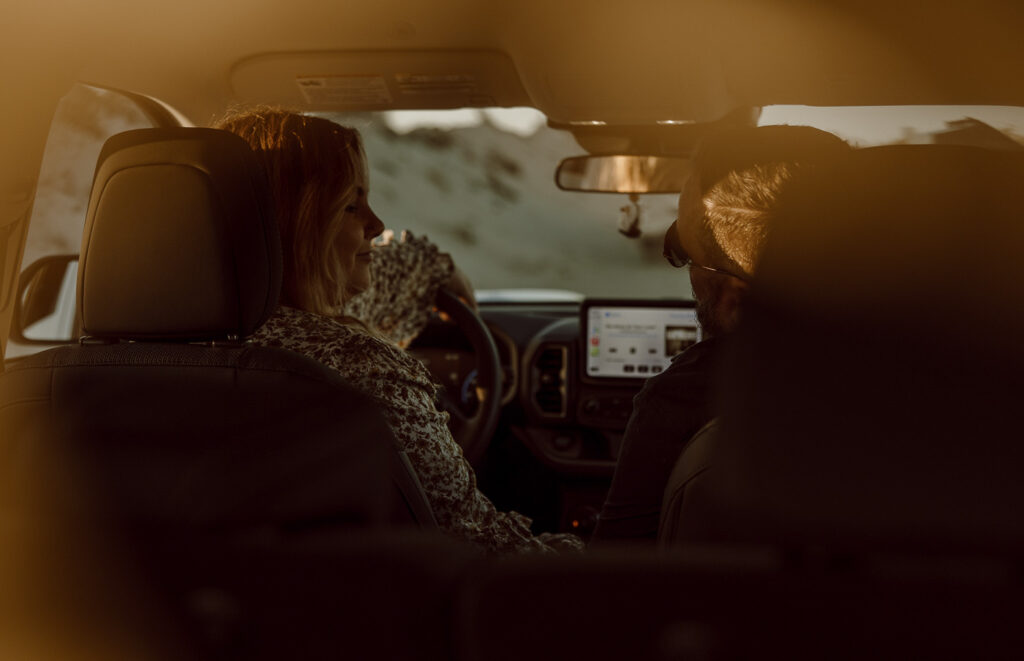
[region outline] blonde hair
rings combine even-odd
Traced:
[[[283,274],[281,303],[328,316],[340,316],[346,300],[345,273],[335,246],[345,208],[356,201],[359,187],[367,185],[366,157],[358,131],[321,118],[270,107],[257,107],[232,112],[216,123],[215,127],[236,134],[247,141],[264,169],[269,180],[283,248]]]

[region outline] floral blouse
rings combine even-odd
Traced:
[[[407,234],[399,241],[390,241],[376,249],[371,266],[372,286],[352,299],[343,311],[377,331],[378,335],[355,324],[345,324],[331,318],[282,305],[253,337],[255,344],[287,348],[317,360],[337,370],[346,380],[372,396],[382,406],[382,412],[415,469],[441,529],[451,535],[468,541],[492,554],[583,549],[583,542],[573,535],[545,533],[534,537],[529,528],[531,520],[521,514],[500,512],[476,487],[475,475],[447,428],[448,414],[435,408],[437,388],[425,366],[397,346],[415,336],[427,323],[438,288],[450,278],[454,267],[450,257],[424,238],[415,238]]]

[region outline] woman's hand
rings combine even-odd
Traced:
[[[455,265],[453,272],[449,281],[445,284],[445,288],[449,289],[474,311],[478,309],[474,293],[473,286],[464,272]]]

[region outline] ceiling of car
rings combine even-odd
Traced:
[[[639,0],[628,4],[609,0],[520,0],[502,3],[479,0],[230,0],[157,3],[134,0],[108,0],[102,4],[55,0],[45,3],[20,2],[6,9],[0,48],[0,70],[5,86],[1,151],[18,154],[31,145],[39,152],[55,102],[76,79],[144,93],[167,101],[198,123],[206,123],[231,103],[259,101],[323,110],[362,107],[407,107],[475,105],[535,105],[556,122],[644,123],[660,120],[711,121],[742,107],[782,103],[840,105],[944,103],[1024,105],[1024,88],[1016,78],[1024,63],[1024,3],[997,0],[951,3],[894,2],[886,0]],[[346,86],[357,76],[380,76],[380,80],[355,81],[359,93],[308,95],[302,88]]]
[[[713,120],[737,106],[792,102],[813,105],[853,105],[926,103],[1023,103],[1024,91],[1013,74],[1024,60],[1024,41],[1019,38],[1024,8],[1017,2],[928,3],[857,0],[814,2],[803,0],[651,0],[629,3],[594,0],[524,0],[502,3],[473,0],[375,0],[371,2],[308,0],[263,0],[161,3],[109,0],[101,4],[60,1],[22,6],[8,28],[15,49],[35,55],[20,62],[103,84],[146,92],[166,99],[198,120],[238,97],[238,71],[256,58],[305,56],[304,75],[325,76],[375,72],[382,51],[391,51],[391,67],[415,75],[424,50],[496,51],[507,54],[530,101],[555,120],[600,120],[625,122],[660,119]],[[515,79],[494,81],[494,101],[523,101]],[[264,90],[248,82],[246,98],[295,84],[268,76]],[[337,53],[363,53],[338,66]],[[465,74],[454,59],[448,74]],[[296,72],[286,67],[276,73],[290,76]]]

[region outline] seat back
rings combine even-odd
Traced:
[[[716,446],[719,442],[719,424],[717,419],[713,419],[698,431],[686,445],[676,461],[667,481],[662,502],[658,531],[658,542],[663,546],[674,546],[684,540],[711,540],[715,537],[713,520],[706,520],[701,514],[705,508],[704,499],[714,498],[714,494],[706,492],[707,479],[705,475],[710,467]]]
[[[529,556],[509,558],[472,566],[457,594],[454,617],[460,660],[501,661],[527,658],[541,650],[544,658],[578,658],[592,660],[740,659],[751,658],[819,659],[904,658],[969,658],[981,654],[987,658],[1013,658],[1024,641],[1018,619],[1024,614],[1012,562],[988,564],[979,576],[977,563],[915,563],[916,558],[903,558],[848,572],[820,566],[792,569],[785,557],[769,549],[697,546],[673,555],[632,549],[592,551],[584,558]]]
[[[178,525],[205,529],[409,523],[433,527],[433,517],[415,477],[371,401],[344,383],[336,371],[290,351],[253,346],[244,341],[276,308],[280,288],[281,250],[267,185],[246,143],[223,131],[188,128],[132,131],[110,138],[100,156],[88,212],[79,275],[78,302],[85,337],[80,345],[51,350],[20,362],[0,378],[0,426],[3,430],[4,483],[10,505],[32,493],[63,511],[87,502],[113,517],[162,527]]]
[[[699,515],[733,540],[853,547],[1005,552],[1024,549],[1024,493],[1020,403],[1024,398],[1024,261],[1024,159],[1018,154],[965,147],[899,146],[864,150],[820,170],[794,188],[783,204],[763,259],[752,303],[730,347],[718,443],[714,444],[704,480],[712,495]]]

